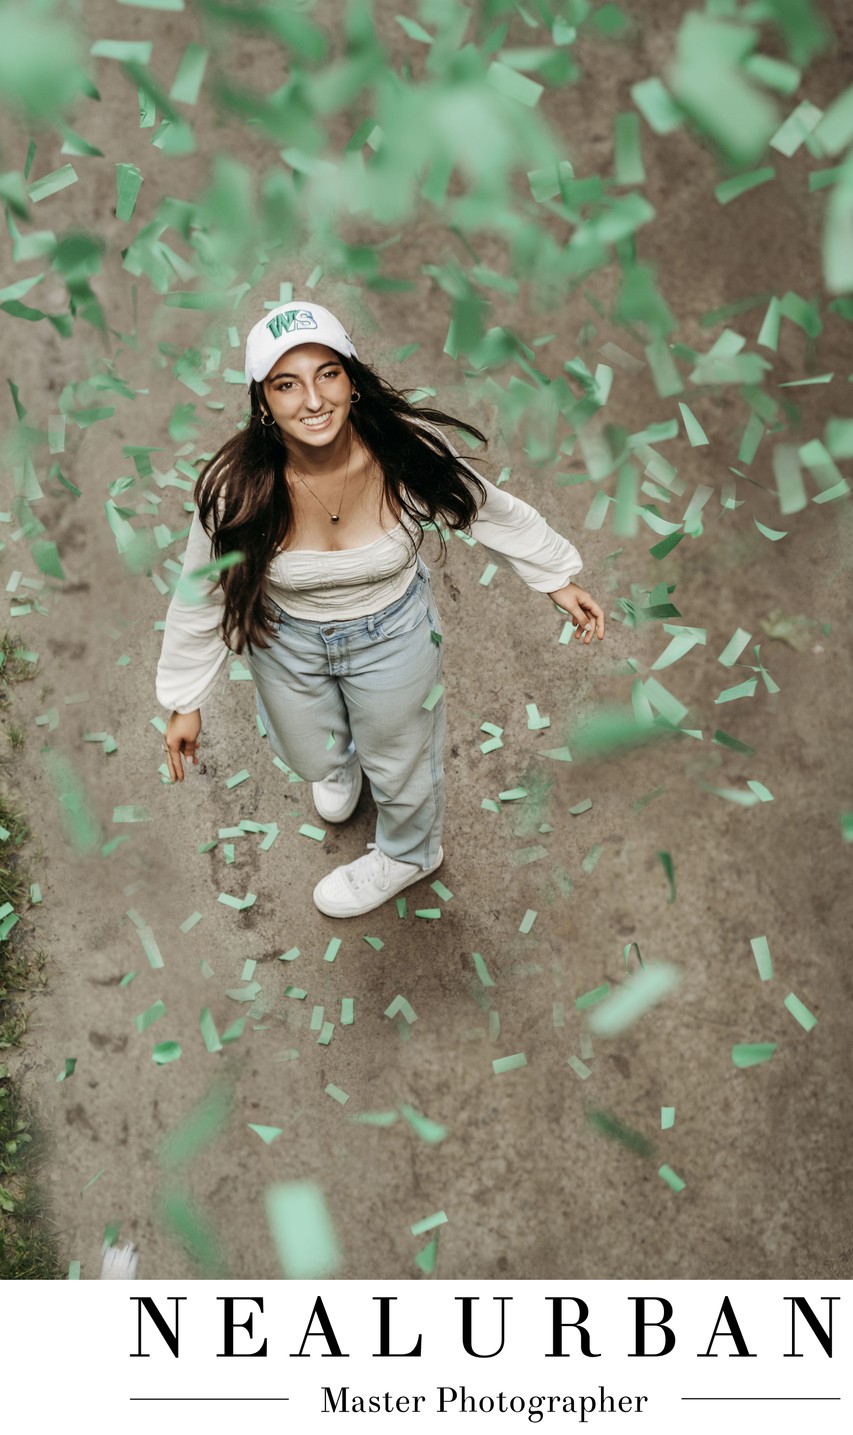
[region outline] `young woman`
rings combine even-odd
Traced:
[[[507,562],[527,584],[569,612],[581,642],[605,635],[602,609],[573,579],[582,566],[579,552],[529,505],[480,477],[447,440],[441,426],[454,425],[485,441],[478,429],[435,409],[417,409],[362,362],[342,324],[328,310],[309,301],[278,306],[255,324],[246,341],[246,375],[251,408],[248,424],[223,445],[200,473],[181,581],[169,606],[157,679],[157,699],[171,711],[164,744],[173,781],[184,780],[183,759],[197,763],[202,704],[211,696],[229,650],[244,654],[256,686],[257,706],[273,752],[312,786],[315,809],[325,822],[344,822],[356,808],[365,772],[377,810],[376,839],[366,854],[324,876],[314,890],[315,905],[330,917],[350,917],[367,913],[440,866],[443,856],[445,704],[440,683],[444,648],[428,570],[418,552],[425,524],[469,532],[497,562]]]

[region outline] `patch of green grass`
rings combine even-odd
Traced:
[[[13,749],[20,749],[25,745],[26,736],[24,729],[14,724],[9,724],[6,730],[7,739]]]
[[[7,1066],[0,1063],[0,1279],[58,1279],[61,1273],[38,1176],[39,1144],[32,1117]],[[27,1018],[21,997],[44,979],[45,954],[32,950],[21,920],[0,941],[0,1051],[18,1046],[26,1030]],[[20,916],[29,906],[30,882],[21,851],[31,834],[24,816],[6,787],[6,770],[0,771],[0,823],[10,834],[0,845],[0,906],[8,902]],[[23,644],[6,633],[0,640],[0,707],[7,708],[11,701],[9,684],[34,677],[33,666],[14,658],[15,650]],[[10,724],[6,732],[13,750],[23,743],[23,730]]]
[[[49,1226],[49,1218],[44,1198],[35,1176],[39,1154],[30,1116],[23,1103],[18,1086],[11,1078],[6,1067],[0,1064],[0,1279],[58,1279],[62,1275]]]

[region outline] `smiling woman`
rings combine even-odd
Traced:
[[[428,571],[418,552],[427,525],[468,532],[498,561],[508,563],[531,589],[547,594],[570,615],[582,642],[605,635],[601,607],[571,579],[582,567],[580,553],[530,506],[482,477],[449,443],[442,429],[452,425],[485,442],[480,430],[437,409],[417,409],[359,358],[351,338],[334,314],[314,303],[291,303],[272,311],[253,326],[246,345],[246,378],[250,399],[249,423],[214,455],[199,476],[182,577],[213,572],[192,603],[182,583],[169,606],[157,679],[158,698],[171,711],[165,741],[172,779],[182,782],[184,758],[197,763],[201,704],[211,696],[229,650],[245,654],[256,686],[257,708],[275,754],[312,785],[316,810],[326,822],[343,822],[354,812],[366,773],[377,809],[376,839],[366,854],[324,876],[313,892],[316,906],[329,917],[349,917],[370,911],[431,872],[443,862],[445,704],[442,683],[443,642]]]

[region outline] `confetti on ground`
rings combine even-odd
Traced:
[[[685,1183],[672,1169],[669,1165],[665,1164],[659,1168],[658,1173],[670,1188],[675,1192],[679,1192],[684,1189]]]
[[[492,1063],[494,1074],[500,1074],[522,1068],[527,1066],[527,1059],[525,1054],[521,1053],[517,1053],[509,1056],[493,1059]]]
[[[732,1061],[735,1066],[743,1068],[763,1063],[771,1058],[777,1049],[777,1043],[736,1044],[732,1049]]]
[[[282,1133],[283,1128],[248,1123],[249,1128],[257,1134],[266,1145],[272,1144]]]
[[[385,1017],[392,1018],[398,1014],[402,1015],[406,1022],[411,1025],[416,1019],[416,1014],[407,999],[401,995],[397,995],[393,1000],[384,1013]]]
[[[411,1235],[419,1235],[424,1234],[433,1229],[447,1223],[448,1218],[445,1212],[442,1210],[432,1215],[424,1218],[410,1226]]]
[[[751,946],[761,981],[770,980],[773,976],[773,966],[766,936],[761,936],[750,939]]]
[[[674,1128],[675,1118],[675,1107],[661,1107],[661,1130],[668,1130]]]
[[[325,841],[326,831],[310,824],[305,823],[300,826],[298,830],[300,834],[319,842]]]
[[[785,999],[784,1005],[789,1012],[802,1027],[808,1032],[816,1025],[817,1019],[794,993],[789,993]]]

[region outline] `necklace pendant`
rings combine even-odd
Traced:
[[[330,515],[332,523],[339,523],[339,515],[335,514]]]

